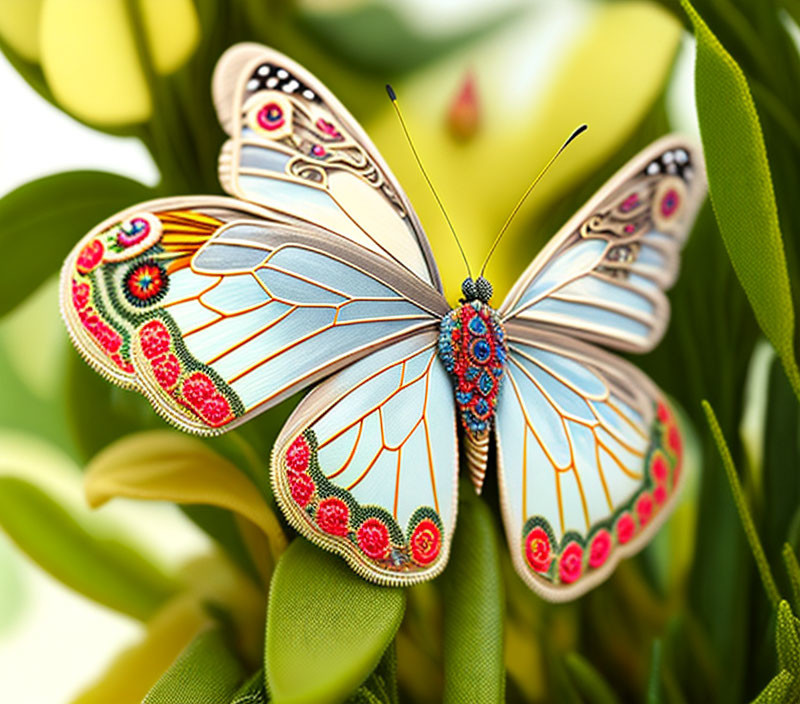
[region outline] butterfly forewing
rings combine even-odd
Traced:
[[[263,46],[244,44],[233,47],[221,57],[214,75],[213,92],[220,120],[230,136],[220,155],[220,179],[227,192],[317,225],[393,260],[441,291],[439,277],[427,240],[409,201],[368,137],[338,100],[312,75],[287,57]]]
[[[298,390],[375,349],[424,328],[435,328],[447,305],[439,293],[387,259],[347,241],[263,209],[230,199],[210,197],[156,200],[133,207],[98,226],[79,243],[68,258],[61,274],[61,308],[72,338],[88,361],[111,380],[142,391],[165,418],[185,429],[209,434],[233,427]]]
[[[312,541],[343,556],[363,576],[383,584],[411,584],[437,575],[446,565],[456,514],[457,445],[455,413],[450,381],[436,354],[437,333],[428,332],[403,340],[367,356],[319,385],[300,403],[278,437],[272,457],[272,482],[276,497],[293,526]]]
[[[679,137],[668,137],[653,145],[623,168],[551,241],[517,283],[500,309],[508,337],[508,363],[496,419],[499,479],[508,542],[517,571],[531,587],[546,598],[557,601],[574,598],[607,577],[619,559],[640,549],[670,512],[681,485],[682,439],[675,415],[659,389],[635,367],[579,338],[630,351],[647,351],[662,337],[668,318],[668,302],[664,294],[677,275],[679,253],[705,191],[703,167],[698,151]]]
[[[678,271],[679,253],[705,192],[703,163],[699,151],[681,137],[666,137],[648,148],[627,165],[558,232],[521,277],[499,310],[501,318],[557,329],[565,333],[615,348],[637,352],[649,351],[661,339],[669,318],[669,304],[663,292],[673,283]]]

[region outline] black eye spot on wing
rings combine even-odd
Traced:
[[[253,72],[245,85],[247,97],[261,90],[277,90],[316,103],[321,103],[318,95],[304,83],[295,78],[293,74],[285,68],[265,62],[258,66]]]

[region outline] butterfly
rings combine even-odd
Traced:
[[[670,512],[682,483],[682,439],[675,413],[660,390],[635,367],[600,347],[645,353],[662,338],[670,314],[665,291],[676,278],[680,250],[705,192],[702,156],[688,141],[674,135],[658,141],[628,163],[566,223],[528,267],[497,310],[490,305],[492,289],[486,278],[465,280],[459,306],[448,304],[429,244],[411,204],[371,141],[339,101],[309,72],[276,50],[242,43],[225,52],[214,73],[212,90],[218,117],[229,137],[221,151],[218,176],[229,197],[197,196],[151,200],[115,214],[86,235],[65,259],[60,282],[60,307],[71,338],[85,360],[108,380],[144,394],[162,417],[183,430],[208,436],[229,430],[312,384],[274,442],[270,470],[273,493],[289,524],[315,544],[339,554],[363,578],[385,585],[408,585],[435,577],[446,565],[456,522],[460,440],[472,483],[480,492],[494,436],[502,516],[515,569],[532,589],[553,602],[574,598],[605,579],[618,561],[642,548]]]

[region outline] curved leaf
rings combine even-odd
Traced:
[[[402,589],[376,586],[356,575],[341,559],[314,547],[304,539],[295,539],[283,554],[274,573],[268,601],[265,652],[265,671],[269,691],[275,704],[324,704],[342,701],[360,685],[375,668],[399,627],[405,608],[405,596]]]
[[[95,536],[63,508],[37,487],[17,477],[3,476],[0,480],[0,526],[26,554],[59,581],[97,602],[140,619],[149,618],[176,590],[176,584],[127,545],[118,540]]]
[[[175,704],[175,702],[190,702],[194,704],[229,704],[245,674],[244,667],[231,648],[220,628],[210,628],[197,635],[147,694],[141,704]]]
[[[72,171],[45,177],[28,183],[0,198],[0,246],[3,252],[2,276],[0,276],[0,315],[6,313],[21,301],[50,275],[58,271],[64,258],[82,236],[101,221],[115,212],[152,196],[152,189],[125,177],[98,171]]]
[[[92,460],[85,475],[85,490],[88,502],[93,507],[98,507],[115,496],[152,500],[169,501],[180,504],[203,504],[222,507],[241,515],[262,530],[267,538],[274,562],[285,548],[286,540],[279,522],[254,484],[228,460],[208,449],[202,441],[174,431],[153,430],[129,435],[110,445]]]
[[[794,350],[794,313],[790,285],[769,165],[759,118],[744,73],[687,0],[680,0],[694,26],[697,43],[695,78],[697,111],[705,155],[711,201],[728,254],[761,328],[779,355],[796,395],[800,398],[800,376]]]
[[[462,485],[458,524],[455,534],[449,563],[442,579],[444,590],[444,661],[445,669],[444,702],[494,703],[504,701],[505,677],[503,642],[504,598],[497,539],[491,514],[486,503],[478,498],[470,486]]]

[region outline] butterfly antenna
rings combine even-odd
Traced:
[[[588,125],[582,124],[572,132],[568,138],[551,158],[525,191],[507,218],[503,226],[494,241],[482,265],[479,276],[483,276],[488,263],[496,248],[509,226],[527,198],[534,188],[547,172],[556,160],[572,141],[588,129]]]
[[[430,189],[433,194],[442,213],[452,233],[465,264],[469,277],[472,278],[470,266],[463,248],[443,204],[430,179],[412,140],[398,103],[397,97],[393,88],[388,84],[386,84],[386,90],[394,108],[406,138],[412,151],[414,157]]]

